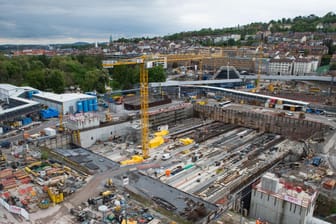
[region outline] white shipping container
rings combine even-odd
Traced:
[[[47,136],[56,136],[56,130],[52,128],[44,128],[44,131]]]
[[[3,127],[0,127],[0,134],[3,134]]]

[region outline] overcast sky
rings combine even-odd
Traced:
[[[122,37],[161,36],[182,31],[190,31],[205,28],[221,28],[247,24],[253,22],[267,22],[272,19],[291,18],[298,16],[307,16],[311,14],[322,16],[331,11],[336,12],[336,0],[207,0],[0,0],[0,44],[11,43],[17,44],[32,43],[58,43],[82,41],[108,41],[110,35],[115,39]]]

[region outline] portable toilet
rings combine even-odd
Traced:
[[[93,99],[89,99],[88,102],[89,108],[88,106],[89,110],[89,111],[93,111],[93,107],[94,101]]]
[[[98,109],[98,105],[97,98],[94,98],[93,103],[93,111],[97,111]]]
[[[77,104],[77,112],[83,112],[83,105],[81,101],[78,101]]]
[[[83,111],[84,113],[88,112],[88,104],[87,100],[83,100],[82,102],[83,106]]]

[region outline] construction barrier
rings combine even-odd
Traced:
[[[8,204],[4,199],[0,198],[0,204],[10,212],[13,213],[18,214],[25,218],[28,222],[29,218],[29,213],[24,209],[23,208],[11,205]]]

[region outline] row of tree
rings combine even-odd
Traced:
[[[139,68],[136,66],[118,66],[112,69],[103,69],[101,64],[102,60],[101,56],[82,55],[70,56],[56,56],[52,57],[42,56],[22,56],[9,58],[0,54],[0,83],[7,83],[22,86],[30,86],[42,90],[52,91],[56,93],[63,93],[66,88],[72,87],[78,87],[83,91],[91,91],[95,90],[100,93],[105,93],[105,86],[110,86],[114,89],[127,89],[136,87],[139,82]],[[161,67],[155,67],[149,70],[149,82],[161,82],[165,81],[165,70]]]
[[[52,57],[42,56],[22,56],[9,58],[2,55],[0,61],[0,83],[8,83],[20,86],[30,86],[42,90],[49,90],[58,93],[63,93],[66,87],[74,86],[78,86],[85,91],[91,91],[95,89],[100,92],[104,92],[105,85],[108,81],[108,73],[101,68],[101,59],[95,56],[77,55],[79,56],[56,56]]]
[[[245,37],[245,35],[254,34],[258,31],[267,30],[270,24],[272,24],[271,29],[272,32],[283,32],[287,31],[298,32],[308,32],[317,31],[332,32],[336,32],[336,28],[334,24],[336,23],[336,14],[332,12],[328,12],[325,16],[321,17],[315,15],[303,16],[298,16],[292,19],[290,18],[284,18],[277,20],[272,20],[267,23],[256,22],[242,26],[239,25],[235,27],[226,28],[218,29],[204,28],[198,31],[193,31],[176,33],[171,35],[165,36],[166,39],[173,40],[179,40],[197,36],[209,36],[230,34],[234,33],[237,34],[241,34],[243,40]],[[317,24],[322,24],[324,28],[317,28]]]

